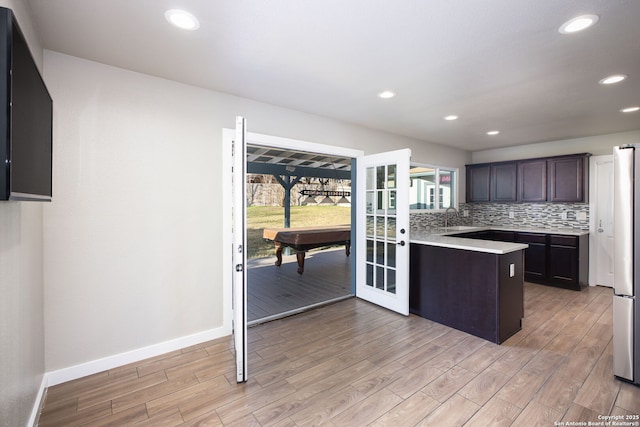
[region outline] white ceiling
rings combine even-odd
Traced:
[[[619,109],[640,103],[640,0],[168,0],[29,0],[36,26],[45,48],[127,69],[411,137],[473,151],[485,149],[640,129],[640,113],[622,114]],[[163,13],[170,8],[183,8],[200,18],[200,30],[190,33],[168,25]],[[581,33],[562,35],[557,30],[564,21],[587,12],[601,17],[597,25]],[[607,87],[598,84],[599,79],[615,73],[629,74],[627,81]],[[398,94],[391,100],[380,100],[375,94],[388,88]],[[457,114],[461,118],[450,122],[442,120],[447,114]],[[490,138],[484,132],[495,128],[502,132]]]

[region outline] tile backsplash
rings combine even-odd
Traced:
[[[551,229],[564,228],[572,228],[584,230],[589,230],[589,205],[584,203],[572,203],[566,204],[556,203],[461,203],[459,207],[459,215],[449,214],[449,225],[472,225],[518,227],[547,228]],[[444,213],[420,213],[410,213],[410,230],[418,230],[426,228],[444,227]],[[466,218],[463,214],[465,210],[469,211]],[[566,214],[566,220],[562,216]]]

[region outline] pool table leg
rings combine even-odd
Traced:
[[[278,268],[282,263],[282,252],[283,248],[281,244],[279,242],[275,242],[275,251],[277,260],[276,260],[275,264]]]
[[[298,269],[297,270],[298,274],[303,274],[304,270],[305,251],[297,251],[296,254],[297,261],[298,265]]]

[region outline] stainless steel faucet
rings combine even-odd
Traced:
[[[451,210],[453,210],[454,213],[455,211],[455,215],[458,216],[458,211],[453,207],[448,207],[445,211],[445,228],[449,227],[448,226],[449,212]]]

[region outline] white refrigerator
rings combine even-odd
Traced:
[[[640,298],[640,218],[640,146],[627,145],[614,147],[614,267],[613,327],[614,375],[618,378],[640,386],[640,310],[638,306]]]

